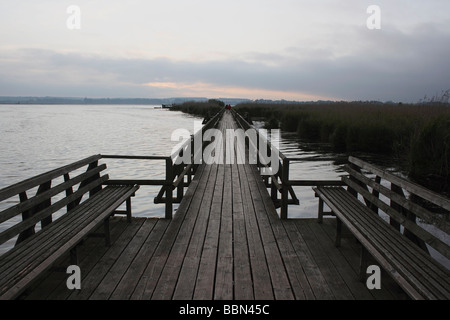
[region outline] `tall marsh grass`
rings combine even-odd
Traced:
[[[299,138],[316,142],[329,143],[336,152],[364,152],[378,154],[390,155],[402,163],[403,168],[408,171],[410,176],[425,185],[437,191],[450,192],[450,106],[446,104],[386,104],[375,102],[332,102],[326,103],[277,104],[261,103],[243,103],[235,106],[235,110],[242,114],[248,113],[251,117],[264,117],[267,128],[279,128],[285,131],[298,133]],[[223,106],[215,100],[207,102],[187,102],[172,109],[205,117],[219,111]]]
[[[250,103],[240,104],[235,107],[238,112],[246,112],[255,117],[264,117],[269,128],[277,124],[284,131],[296,132],[300,138],[308,140],[329,143],[336,152],[365,152],[378,154],[391,155],[403,163],[410,176],[436,190],[450,192],[450,106],[446,104],[388,104],[364,102],[332,102],[334,103],[276,104],[266,104]]]
[[[210,101],[188,101],[181,104],[171,106],[171,110],[177,111],[181,111],[186,113],[202,117],[207,117],[215,114],[221,110],[225,105],[222,101],[217,100],[213,99],[208,100]]]

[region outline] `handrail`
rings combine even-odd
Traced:
[[[357,158],[350,156],[349,158],[349,162],[354,164],[379,176],[382,178],[385,178],[400,186],[409,192],[413,193],[428,201],[445,209],[450,211],[450,199],[447,198],[437,193],[427,189],[417,184],[390,173],[384,170],[380,169],[373,165],[369,163],[363,161]]]
[[[50,171],[46,172],[25,180],[4,188],[0,190],[0,201],[7,199],[19,193],[40,185],[46,182],[55,178],[63,175],[73,170],[77,169],[94,162],[99,160],[102,157],[99,155],[94,155],[78,161]]]
[[[126,155],[101,155],[101,158],[108,159],[116,159],[139,160],[154,160],[165,161],[166,165],[166,170],[165,168],[166,175],[165,179],[112,179],[105,183],[108,184],[124,184],[151,185],[162,186],[162,187],[158,195],[155,199],[155,203],[165,202],[165,218],[169,219],[172,218],[173,204],[176,201],[181,199],[173,199],[174,181],[176,174],[176,170],[174,170],[174,166],[171,157],[167,156],[148,156]],[[165,192],[166,196],[163,202],[162,196]]]
[[[265,136],[261,135],[259,131],[246,121],[246,119],[235,110],[232,109],[232,113],[241,128],[246,129],[250,129],[252,128],[256,130],[259,142],[260,137],[262,141],[267,144],[268,148],[278,153],[279,168],[278,172],[270,176],[271,180],[269,186],[271,189],[271,197],[274,203],[280,206],[280,219],[288,219],[288,204],[299,204],[299,201],[292,186],[313,186],[330,185],[339,186],[344,184],[341,180],[291,180],[289,176],[289,170],[291,162],[305,161],[312,160],[312,159],[297,157],[289,157],[284,154],[269,141]],[[278,199],[278,193],[281,193],[281,199]],[[259,148],[258,150],[258,158],[260,155]],[[281,183],[277,182],[279,178]]]

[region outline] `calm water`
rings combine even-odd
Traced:
[[[171,134],[175,129],[182,128],[188,129],[192,133],[194,129],[194,121],[199,119],[180,112],[162,109],[158,106],[102,105],[0,105],[0,131],[1,135],[0,172],[0,188],[4,187],[33,176],[95,154],[150,155],[168,156],[178,143],[171,141]],[[126,178],[155,179],[164,178],[164,161],[126,160],[105,159],[111,178]],[[339,179],[339,168],[331,161],[316,161],[292,164],[291,178],[320,179]],[[164,214],[164,205],[154,205],[153,200],[160,187],[148,187],[142,186],[133,201],[133,215],[138,216],[160,216]],[[297,190],[302,206],[290,206],[290,217],[315,217],[317,202],[310,187]],[[280,150],[288,155],[297,156],[319,156],[316,152],[307,150],[291,135],[287,134],[280,137]]]
[[[171,132],[180,127],[193,131],[193,118],[179,112],[172,112],[166,109],[157,109],[153,106],[104,105],[0,105],[0,132],[1,136],[0,171],[0,188],[69,163],[76,161],[95,154],[143,155],[157,155],[168,156],[177,142],[171,142]],[[149,179],[164,177],[164,161],[126,160],[107,159],[109,178],[134,178]],[[133,211],[136,216],[156,216],[163,212],[162,206],[153,204],[152,193],[157,192],[156,187],[143,187],[141,192],[133,199]]]
[[[0,189],[22,180],[95,154],[150,155],[169,156],[178,142],[171,141],[171,134],[175,129],[184,128],[193,133],[195,120],[199,119],[180,112],[163,109],[157,106],[109,105],[0,105]],[[344,163],[347,156],[333,153],[324,146],[299,141],[294,134],[282,133],[279,142],[280,151],[289,156],[296,157],[315,157],[315,161],[306,161],[291,163],[290,179],[339,180],[344,173],[338,163]],[[108,166],[108,173],[112,179],[164,179],[165,161],[127,160],[104,159]],[[161,187],[143,186],[132,200],[133,216],[155,217],[164,216],[164,205],[154,205],[153,200]],[[310,187],[295,187],[296,194],[300,201],[300,206],[289,206],[289,218],[317,217],[317,201]],[[391,160],[377,157],[373,162],[387,168],[396,170]],[[443,235],[445,241],[449,241],[448,235]],[[8,204],[2,203],[0,211]]]

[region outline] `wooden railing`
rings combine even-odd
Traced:
[[[170,156],[141,156],[119,155],[102,155],[102,158],[130,160],[165,161],[165,179],[148,179],[110,180],[108,184],[119,184],[124,185],[129,184],[161,186],[161,188],[154,200],[154,204],[165,203],[165,218],[171,219],[173,214],[173,203],[180,203],[183,198],[185,188],[189,186],[195,173],[197,168],[201,161],[202,152],[206,143],[202,138],[205,131],[216,126],[222,115],[225,109],[215,115],[199,130],[193,134]],[[176,161],[181,157],[185,158],[186,152],[190,161]],[[201,148],[194,146],[196,140],[202,142]],[[174,191],[176,188],[176,197],[174,197]]]
[[[101,175],[106,168],[105,164],[99,165],[100,154],[92,156],[33,177],[7,187],[0,190],[0,203],[8,200],[13,204],[16,200],[12,198],[19,197],[19,203],[10,206],[0,212],[0,224],[11,219],[21,216],[21,221],[0,232],[0,245],[18,235],[16,243],[19,243],[35,233],[35,226],[40,222],[42,228],[44,228],[52,223],[55,218],[56,213],[60,215],[64,214],[78,206],[84,197],[84,200],[102,189],[101,184],[109,179],[107,175]],[[84,172],[77,172],[79,170]]]
[[[155,204],[161,203],[165,203],[165,218],[169,219],[172,218],[173,208],[173,203],[180,203],[183,198],[185,188],[189,186],[196,171],[198,166],[202,161],[203,151],[206,145],[211,142],[203,140],[203,136],[206,130],[216,127],[221,119],[225,109],[223,109],[212,117],[202,128],[193,134],[170,156],[140,156],[118,155],[102,155],[102,158],[143,160],[154,161],[165,161],[165,179],[148,179],[116,180],[112,179],[108,183],[112,184],[116,183],[125,184],[152,185],[159,185],[161,188],[154,200]],[[244,130],[254,129],[257,135],[256,144],[251,146],[257,150],[257,163],[260,173],[262,168],[269,168],[271,164],[263,164],[267,161],[261,161],[262,157],[268,156],[261,153],[260,143],[264,143],[271,156],[273,152],[277,152],[278,169],[269,175],[266,174],[262,175],[267,188],[270,188],[271,199],[277,208],[280,208],[280,219],[288,219],[288,206],[293,204],[298,205],[299,201],[292,187],[301,186],[341,185],[344,183],[340,180],[303,180],[289,179],[290,163],[295,162],[312,160],[314,159],[296,158],[288,157],[281,152],[264,136],[238,113],[232,109],[232,114],[238,126]],[[190,161],[179,161],[180,158],[187,159]],[[176,188],[176,195],[174,198],[174,191]],[[202,145],[195,145],[199,143]]]
[[[298,186],[344,185],[341,180],[301,180],[295,179],[291,180],[289,176],[290,168],[290,164],[293,162],[317,160],[316,159],[298,158],[286,156],[280,151],[265,137],[247,121],[244,117],[234,110],[231,111],[236,121],[241,128],[245,130],[252,129],[256,130],[258,138],[258,144],[256,148],[258,151],[258,168],[270,166],[268,165],[262,165],[260,159],[261,156],[268,156],[266,155],[261,155],[259,145],[261,141],[265,143],[267,147],[267,150],[278,153],[278,170],[270,175],[262,175],[266,185],[270,189],[271,198],[277,208],[280,208],[280,219],[288,219],[288,206],[291,204],[299,205],[300,204],[293,187]],[[280,198],[278,198],[278,194],[280,194]]]

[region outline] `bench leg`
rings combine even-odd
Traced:
[[[109,217],[104,220],[104,225],[105,241],[105,245],[109,247],[111,244],[110,234],[109,221]]]
[[[320,198],[319,197],[318,214],[318,223],[323,223],[324,204],[323,200]]]
[[[341,220],[337,217],[336,218],[336,234],[335,245],[336,247],[340,247],[341,245],[341,238],[342,228],[342,224]]]
[[[131,197],[129,197],[126,201],[126,210],[127,218],[127,222],[131,222]]]
[[[360,268],[359,269],[359,280],[362,282],[364,282],[366,278],[366,274],[368,261],[368,253],[367,249],[363,246],[361,244]]]
[[[78,265],[78,261],[77,246],[79,245],[77,245],[71,249],[70,252],[70,261],[71,265]]]

